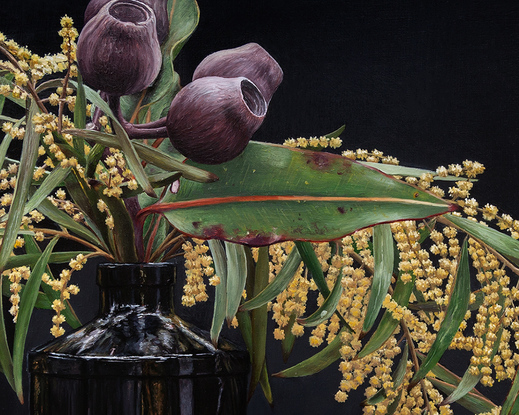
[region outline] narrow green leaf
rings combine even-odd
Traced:
[[[466,370],[460,382],[457,387],[442,403],[442,405],[450,404],[459,400],[472,391],[482,378],[482,374],[475,375]],[[503,331],[503,327],[501,327],[497,334],[497,340],[495,341],[491,355],[488,357],[492,360],[498,350],[501,339],[501,336]],[[483,341],[487,340],[486,339],[486,335],[483,336]],[[482,365],[478,368],[481,369]]]
[[[471,293],[470,286],[470,274],[467,245],[467,239],[463,244],[454,287],[446,312],[445,317],[438,332],[435,340],[429,351],[429,352],[412,379],[411,384],[415,384],[425,377],[430,370],[437,364],[443,354],[449,346],[461,323],[468,308]]]
[[[370,330],[374,323],[382,307],[382,304],[390,286],[393,269],[394,259],[394,244],[390,224],[382,224],[373,227],[373,242],[374,272],[371,293],[363,326],[363,331],[366,332]]]
[[[41,250],[34,237],[25,236],[24,238],[27,255],[34,256],[39,256],[31,267],[33,270],[42,254]],[[68,325],[73,328],[77,328],[81,326],[81,323],[74,311],[69,300],[65,300],[65,308],[62,312]],[[60,299],[60,292],[54,290],[47,284],[41,284],[41,287],[47,298],[50,303],[57,299]],[[65,258],[68,257],[66,262],[78,255],[71,256],[72,253],[68,252],[57,252],[55,253],[51,253],[49,258],[48,263],[52,263],[53,258],[61,262],[65,262]],[[46,271],[50,279],[55,280],[51,269],[47,264]]]
[[[251,372],[251,379],[249,387],[249,397],[251,396],[260,380],[265,364],[265,359],[267,332],[268,312],[266,304],[251,311],[252,335],[252,344],[251,359],[252,363]],[[269,277],[269,250],[268,246],[259,248],[258,257],[254,273],[253,295],[256,295],[263,290],[268,283]]]
[[[0,271],[4,269],[5,263],[11,254],[18,232],[23,214],[23,211],[27,198],[32,179],[32,174],[38,156],[39,136],[34,130],[32,122],[32,117],[36,114],[37,110],[36,104],[32,102],[28,118],[27,131],[23,144],[20,165],[17,176],[17,184],[14,192],[13,199],[10,209],[10,217],[7,223],[6,228],[0,248]]]
[[[400,390],[397,396],[387,407],[387,411],[386,415],[393,415],[398,407],[399,404],[403,394],[403,390]]]
[[[136,180],[146,193],[153,197],[156,197],[155,193],[149,181],[135,149],[126,132],[114,115],[105,101],[97,93],[87,86],[84,86],[85,97],[97,107],[101,109],[104,113],[112,119],[113,129],[119,143],[119,147],[124,153],[128,166],[134,175]],[[78,83],[71,81],[74,86],[78,89]]]
[[[23,357],[25,353],[25,342],[27,335],[29,324],[38,294],[42,276],[47,265],[50,254],[57,242],[59,238],[54,238],[47,246],[35,266],[31,271],[30,277],[25,286],[23,294],[20,300],[19,311],[15,331],[13,347],[13,370],[15,385],[15,390],[21,402],[23,400],[23,388],[22,384],[23,364]]]
[[[247,258],[245,252],[246,248],[242,245],[226,242],[225,242],[227,265],[227,282],[226,280],[227,294],[226,317],[229,324],[237,313],[241,301],[247,278]]]
[[[154,188],[158,188],[170,185],[177,180],[182,176],[180,172],[174,171],[172,172],[168,172],[157,174],[150,176],[149,177],[150,182],[153,186]]]
[[[5,102],[5,98],[6,99],[5,95],[0,95],[0,115],[3,111],[4,106]],[[6,81],[11,82],[14,77],[14,74],[10,73],[3,77]],[[0,84],[4,83],[2,81],[0,77]]]
[[[516,399],[516,400],[513,407],[511,412],[512,414],[516,414],[519,413],[519,399]]]
[[[250,315],[250,313],[246,311],[239,311],[236,315],[238,322],[238,328],[239,328],[252,361],[252,352],[253,348],[252,333],[252,325]],[[264,363],[261,374],[260,379],[260,384],[262,388],[264,395],[269,403],[272,404],[273,400],[272,393],[270,385],[266,361]]]
[[[32,120],[37,111],[37,107],[34,101],[31,101],[31,106],[29,111],[26,132],[23,142],[21,158],[17,176],[17,184],[14,191],[13,200],[10,209],[11,214],[6,226],[5,231],[0,248],[0,273],[5,269],[5,265],[12,252],[18,233],[23,213],[23,208],[27,199],[32,177],[38,154],[39,136],[34,130]],[[13,388],[17,388],[14,376],[6,334],[5,327],[3,319],[0,319],[0,364],[7,379]],[[2,308],[2,296],[0,296],[0,311]]]
[[[308,327],[313,327],[318,325],[330,318],[335,312],[343,291],[343,288],[341,284],[342,278],[342,272],[338,277],[332,290],[323,303],[313,314],[306,318],[297,319],[297,322],[302,325]]]
[[[392,314],[387,310],[386,310],[374,333],[372,335],[361,351],[358,353],[357,358],[362,358],[379,349],[389,338],[396,328],[399,323],[399,321],[393,318]],[[399,306],[407,306],[414,287],[414,276],[412,281],[405,283],[402,281],[399,275],[392,297],[392,298]]]
[[[330,293],[329,289],[326,282],[322,268],[313,247],[311,243],[307,242],[299,241],[295,241],[296,246],[302,259],[315,282],[319,290],[324,297],[328,297]]]
[[[102,194],[100,196],[107,206],[113,218],[114,226],[111,230],[113,237],[113,251],[117,260],[124,263],[131,263],[138,262],[136,247],[134,242],[135,240],[133,222],[126,208],[122,199],[119,199]]]
[[[486,412],[490,412],[497,406],[492,402],[486,398],[481,395],[470,392],[456,402],[461,405],[470,411],[475,414],[480,413]],[[433,385],[436,388],[447,394],[453,393],[455,386],[445,382],[433,377],[428,376],[427,378]],[[506,414],[502,410],[501,414]]]
[[[407,369],[407,362],[409,354],[409,352],[407,344],[405,344],[402,356],[396,369],[395,370],[393,377],[392,375],[394,386],[395,388],[399,387],[403,382]]]
[[[0,166],[3,166],[6,159],[6,156],[9,149],[11,143],[13,139],[12,138],[9,134],[5,134],[0,145]]]
[[[83,81],[80,73],[78,73],[77,79],[78,83],[76,95],[76,100],[74,108],[74,124],[75,128],[84,129],[86,126],[86,110],[87,104],[85,91]],[[78,159],[80,164],[84,166],[86,164],[85,149],[85,142],[82,138],[78,137],[74,137],[73,142],[73,146],[75,150],[79,157]]]
[[[113,128],[125,157],[129,168],[132,172],[137,182],[150,197],[157,197],[150,183],[137,153],[133,145],[126,132],[119,123],[114,120],[113,124]]]
[[[97,191],[95,187],[90,187],[83,177],[78,173],[76,169],[72,169],[70,174],[65,178],[65,185],[73,200],[84,214],[84,218],[89,228],[94,232],[98,239],[98,243],[102,243],[107,247],[109,239],[109,232],[108,227],[106,224],[106,214],[101,212],[97,207],[98,202],[101,197],[102,190]]]
[[[92,103],[96,107],[100,109],[104,113],[113,120],[115,120],[115,117],[108,104],[99,94],[99,93],[86,85],[83,84],[86,100]],[[78,87],[78,83],[73,80],[69,80],[69,82],[77,91]],[[56,84],[55,80],[53,84],[51,80],[48,85],[48,86],[52,87]],[[57,79],[58,85],[61,85],[61,82]]]
[[[1,372],[3,372],[9,384],[14,391],[15,389],[15,385],[13,373],[13,364],[11,354],[8,344],[4,318],[3,314],[0,318],[0,366]],[[5,286],[10,282],[7,279],[0,276],[0,286],[3,292]],[[0,310],[3,310],[3,295],[0,295]]]
[[[222,242],[217,240],[209,240],[208,243],[215,267],[216,275],[220,277],[220,283],[215,288],[215,294],[214,307],[210,334],[212,342],[216,345],[225,318],[227,299],[226,284],[227,286],[227,266],[225,250]],[[242,329],[241,324],[240,325],[240,329]]]
[[[269,379],[268,370],[267,365],[265,360],[263,367],[260,379],[260,384],[265,397],[266,398],[268,403],[272,406],[273,404],[273,397]]]
[[[294,344],[296,336],[292,333],[292,329],[296,320],[296,315],[294,312],[290,317],[289,323],[284,328],[284,336],[281,342],[282,349],[283,361],[286,363],[293,349]]]
[[[325,135],[326,138],[334,138],[338,137],[343,133],[345,129],[345,125],[343,125],[336,130],[332,132]]]
[[[293,249],[286,260],[278,274],[260,293],[240,306],[240,311],[252,310],[252,309],[263,306],[276,297],[287,288],[294,276],[300,265],[302,260],[300,255],[298,249]]]
[[[512,411],[519,397],[519,370],[516,370],[516,374],[513,382],[506,399],[502,406],[501,415],[515,415]]]
[[[90,151],[86,157],[86,161],[85,176],[89,178],[93,177],[95,173],[95,170],[104,153],[105,147],[104,145],[97,143],[90,149]],[[77,137],[81,136],[77,134],[73,135]]]
[[[143,159],[156,166],[168,171],[180,171],[185,179],[203,183],[210,183],[218,180],[218,177],[213,173],[207,170],[202,169],[186,164],[182,161],[178,160],[169,154],[156,149],[150,146],[137,142],[134,143],[136,150]]]
[[[5,268],[8,269],[24,266],[28,266],[33,268],[36,263],[41,255],[41,253],[36,253],[32,254],[24,254],[12,256],[7,261]],[[52,252],[49,259],[49,263],[55,263],[53,264],[63,263],[67,263],[73,258],[80,254],[86,255],[90,253],[89,251],[65,251],[61,252]]]
[[[74,107],[74,124],[75,128],[82,129],[86,128],[86,111],[87,103],[85,89],[82,79],[81,73],[78,73],[77,82],[77,88],[76,99]],[[83,149],[75,148],[78,150],[84,151]]]
[[[19,231],[18,229],[17,235],[34,235],[34,231],[30,230],[24,230],[20,229]],[[0,236],[3,236],[5,233],[5,229],[1,228],[0,231]]]
[[[469,234],[480,240],[508,258],[515,264],[519,266],[519,241],[504,233],[496,230],[474,221],[454,215],[445,215],[444,218]]]
[[[402,383],[404,379],[407,368],[408,352],[408,348],[407,344],[405,344],[403,353],[396,368],[393,373],[392,377],[394,386],[393,389],[397,389]],[[364,401],[367,405],[374,405],[383,401],[387,396],[385,388],[381,388],[370,398]]]
[[[202,169],[188,165],[166,153],[147,145],[135,141],[133,144],[138,155],[147,162],[167,171],[176,171],[181,172],[186,179],[201,182],[212,182],[218,180],[217,176],[212,173]],[[113,135],[97,131],[87,130],[70,129],[64,132],[91,140],[104,147],[111,147],[121,149],[123,148]],[[95,169],[94,159],[92,159],[91,163]]]
[[[432,175],[435,181],[458,181],[461,179],[456,176],[438,176],[435,171],[410,167],[380,163],[360,161],[358,162],[364,165],[378,170],[379,170],[389,175],[394,176],[401,176],[420,177],[425,174]],[[477,181],[475,178],[470,181]]]
[[[44,198],[38,207],[39,211],[48,218],[67,229],[71,233],[75,234],[96,246],[103,248],[103,246],[98,238],[87,228],[81,224],[75,221],[68,215],[52,204],[52,202]]]
[[[37,187],[36,191],[32,194],[23,211],[24,215],[35,209],[37,209],[41,202],[46,199],[49,194],[57,187],[62,183],[65,178],[70,172],[71,167],[63,168],[59,166],[54,169],[46,177],[42,183]]]
[[[341,358],[340,350],[343,345],[341,339],[341,335],[345,328],[343,328],[336,336],[331,343],[330,343],[323,349],[309,358],[289,368],[275,374],[273,376],[285,378],[294,377],[299,377],[308,376],[317,373],[336,361]]]
[[[9,160],[6,156],[13,139],[12,135],[6,134],[5,134],[0,145],[0,165],[3,166],[7,160]],[[12,121],[14,127],[19,127],[25,120],[25,116],[21,118],[22,119]]]
[[[0,76],[0,85],[8,85],[12,87],[16,86],[15,85],[13,81],[14,75],[10,73],[5,76]],[[6,96],[10,101],[25,109],[26,107],[26,101],[25,99],[15,98],[10,94]]]
[[[49,299],[46,294],[42,292],[38,292],[37,298],[35,304],[35,308],[49,310],[53,309],[52,308],[52,303]]]

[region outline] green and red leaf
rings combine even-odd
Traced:
[[[184,233],[204,239],[216,238],[256,246],[266,245],[286,240],[323,241],[337,239],[358,229],[381,223],[407,219],[416,219],[442,214],[455,209],[451,204],[424,191],[396,180],[379,171],[335,154],[294,149],[266,143],[251,142],[242,154],[229,162],[213,166],[195,165],[211,172],[220,178],[217,182],[200,184],[182,180],[177,193],[168,193],[160,202],[145,209],[142,214],[163,212],[170,222]]]

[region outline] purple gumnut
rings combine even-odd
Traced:
[[[255,43],[249,43],[240,47],[216,52],[203,59],[196,69],[193,75],[193,80],[209,76],[215,76],[227,78],[242,77],[248,78],[256,85],[263,95],[267,103],[271,100],[272,96],[283,79],[283,71],[279,65],[268,52],[259,45]]]
[[[169,137],[174,147],[187,158],[200,163],[209,164],[219,164],[233,159],[243,151],[254,133],[260,126],[266,114],[268,105],[257,87],[249,80],[243,77],[232,78],[210,77],[203,77],[192,82],[183,88],[174,98],[168,113],[166,125]]]
[[[156,20],[156,26],[159,43],[162,43],[166,38],[169,32],[169,21],[167,9],[167,0],[137,0],[151,7],[154,12]],[[103,6],[111,0],[91,0],[85,9],[84,18],[84,24],[85,24],[96,15]]]
[[[141,91],[149,86],[156,78],[161,68],[162,58],[160,47],[157,37],[154,14],[151,8],[143,3],[133,0],[112,0],[104,5],[94,17],[85,25],[78,39],[77,52],[77,57],[79,69],[85,83],[89,86],[115,96],[131,94]]]

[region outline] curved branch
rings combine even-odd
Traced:
[[[120,97],[112,96],[108,96],[108,103],[112,111],[119,122],[127,133],[130,139],[154,139],[166,137],[168,136],[166,126],[166,116],[153,122],[142,124],[134,124],[130,123],[124,119],[120,106]]]
[[[107,252],[104,251],[95,245],[86,241],[67,232],[44,228],[38,228],[36,229],[44,234],[58,236],[63,238],[72,240],[81,244],[93,250],[97,254],[106,258],[112,262],[116,262],[113,256]]]

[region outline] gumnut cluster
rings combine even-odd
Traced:
[[[207,164],[216,164],[231,160],[240,154],[264,120],[272,96],[282,81],[283,73],[277,62],[259,44],[251,43],[232,49],[220,51],[207,56],[196,68],[192,81],[179,91],[173,100],[166,117],[146,124],[131,124],[124,119],[120,107],[120,96],[141,92],[152,85],[159,75],[162,64],[161,44],[166,40],[170,31],[166,0],[91,0],[85,11],[85,25],[78,40],[77,55],[79,69],[85,84],[101,92],[130,138],[161,138],[167,136],[178,151],[186,157],[196,162]]]

